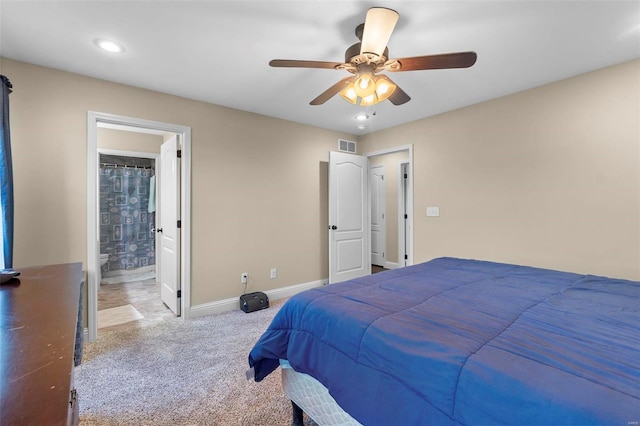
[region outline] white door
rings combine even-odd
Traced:
[[[386,239],[386,227],[385,214],[386,208],[385,173],[385,169],[383,165],[370,167],[369,174],[369,180],[371,191],[371,264],[384,267],[385,263]]]
[[[159,281],[161,286],[161,299],[176,315],[180,315],[180,292],[181,288],[180,277],[180,230],[178,226],[180,207],[180,198],[179,194],[180,182],[180,164],[178,156],[178,137],[175,135],[161,145],[159,193],[159,224],[156,224],[159,245],[160,273]]]
[[[330,152],[329,159],[329,283],[335,283],[371,274],[370,253],[370,239],[368,185],[368,158],[340,152]]]

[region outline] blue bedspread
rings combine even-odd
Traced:
[[[291,298],[281,309],[249,355],[249,363],[255,370],[255,380],[260,381],[277,367],[279,359],[287,359],[295,370],[313,376],[323,384],[342,408],[365,425],[480,425],[497,424],[530,425],[637,425],[640,420],[640,283],[497,263],[449,258],[440,259],[303,292]]]

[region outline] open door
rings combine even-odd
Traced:
[[[368,158],[361,156],[338,152],[329,152],[329,283],[335,283],[371,274],[370,255],[371,251],[370,240],[368,185]]]
[[[181,294],[180,271],[180,198],[179,194],[180,188],[180,163],[178,155],[178,136],[174,135],[161,146],[159,193],[159,224],[156,224],[156,229],[159,236],[157,240],[159,245],[158,249],[160,262],[160,273],[159,280],[161,288],[161,299],[176,315],[180,315],[180,300]]]

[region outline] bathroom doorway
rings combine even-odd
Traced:
[[[142,241],[157,238],[156,227],[166,215],[161,214],[165,207],[160,204],[160,194],[156,193],[158,209],[154,221],[155,227],[150,227],[149,204],[148,198],[146,209],[138,198],[139,192],[149,192],[152,185],[140,179],[141,185],[134,185],[124,197],[116,198],[118,194],[112,194],[111,203],[107,212],[114,215],[101,215],[99,204],[100,189],[106,192],[107,188],[100,188],[100,154],[115,155],[143,158],[150,157],[155,161],[160,151],[160,146],[170,140],[176,141],[179,150],[177,154],[181,167],[177,167],[177,186],[173,195],[175,205],[178,210],[178,225],[180,236],[175,258],[171,263],[178,290],[174,296],[180,309],[179,314],[185,320],[190,316],[190,135],[190,127],[89,111],[87,117],[88,121],[87,158],[88,183],[87,192],[87,241],[88,245],[87,280],[87,324],[89,341],[95,341],[98,336],[98,296],[101,278],[100,252],[102,248],[115,264],[106,266],[104,272],[112,272],[118,269],[133,273],[142,272],[149,273],[155,270],[156,277],[161,278],[167,274],[163,271],[158,275],[158,266],[162,264],[162,256],[157,256],[157,249],[152,256],[144,256],[150,244],[140,253],[135,253],[130,257],[124,255],[138,249],[138,238]],[[109,249],[102,247],[100,223],[113,220],[121,223],[108,223],[113,231],[113,238],[118,241],[118,253],[122,258],[116,256],[116,246]],[[127,244],[124,245],[125,225],[132,225],[136,214],[140,217],[146,211],[146,231],[138,230],[132,234],[127,234]],[[124,190],[121,173],[135,174],[135,163],[131,171],[129,166],[115,173],[110,184]],[[134,198],[137,209],[120,211],[118,204],[126,205],[127,198]],[[154,170],[158,172],[156,189],[163,188],[160,164],[154,164]],[[106,143],[108,133],[118,136]],[[155,142],[140,142],[147,136]],[[147,178],[152,179],[148,172],[141,172]],[[150,257],[154,257],[155,265],[150,265]],[[136,271],[140,267],[147,268],[143,271]],[[135,290],[136,297],[142,292]],[[161,305],[160,297],[155,297]],[[145,309],[145,314],[149,313],[150,309]],[[111,166],[115,168],[115,159]]]
[[[163,140],[162,135],[153,135],[108,128],[98,128],[98,138],[99,232],[100,262],[98,296],[98,329],[100,333],[145,325],[174,316],[162,302],[156,273],[158,265],[156,253],[156,173],[158,167],[159,147]],[[145,147],[147,152],[134,152],[104,148],[122,144],[139,149]]]

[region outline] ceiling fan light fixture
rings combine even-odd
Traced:
[[[356,104],[358,99],[358,97],[353,87],[353,83],[351,83],[344,89],[339,92],[340,96],[348,102],[352,104]]]
[[[477,53],[470,51],[390,59],[387,44],[399,18],[397,11],[383,7],[373,7],[367,11],[365,22],[356,27],[356,35],[360,42],[352,45],[345,51],[345,63],[321,61],[275,59],[268,62],[271,67],[290,67],[344,70],[352,74],[334,84],[311,101],[309,105],[321,105],[337,94],[351,104],[365,106],[375,105],[385,100],[396,106],[402,105],[411,100],[410,96],[385,75],[376,75],[377,72],[386,71],[393,72],[423,70],[465,68],[473,66],[477,59]]]
[[[363,106],[371,106],[376,104],[380,102],[379,101],[376,97],[376,96],[375,92],[370,95],[362,98],[361,99],[360,105]]]
[[[370,106],[375,105],[389,98],[396,89],[396,85],[384,75],[380,75],[376,76],[371,73],[363,73],[358,76],[342,90],[339,93],[341,97],[351,104],[357,104],[361,106]]]
[[[357,77],[355,81],[352,85],[356,95],[362,98],[368,97],[374,93],[376,89],[375,78],[371,73],[367,72],[361,74]]]
[[[378,102],[381,102],[389,98],[394,92],[397,86],[387,78],[384,76],[379,76],[376,82],[375,92]]]

